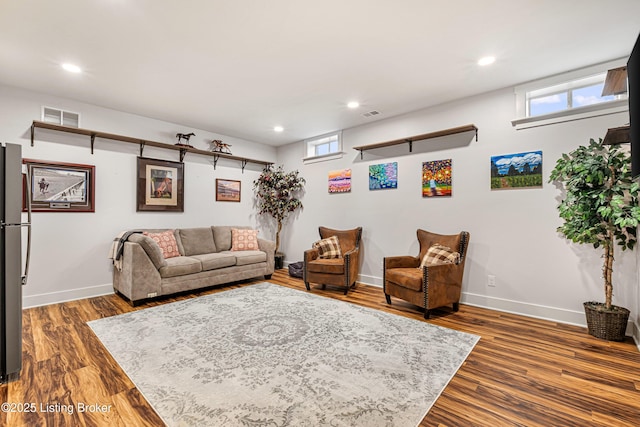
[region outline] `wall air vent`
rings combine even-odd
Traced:
[[[372,111],[367,112],[362,115],[365,117],[371,117],[376,116],[381,114],[380,112],[376,110],[372,110]]]
[[[80,114],[78,113],[63,110],[44,106],[42,108],[42,121],[44,122],[61,125],[72,127],[79,128],[80,124]]]

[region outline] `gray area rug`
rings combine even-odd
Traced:
[[[417,426],[476,344],[479,337],[419,321],[268,283],[262,283],[89,322],[92,329],[151,405],[169,426]]]

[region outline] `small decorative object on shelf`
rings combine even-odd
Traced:
[[[178,142],[174,145],[192,148],[194,147],[189,144],[190,137],[195,136],[195,133],[191,132],[191,133],[184,134],[182,133],[178,133],[176,134],[176,138],[178,138]],[[185,143],[180,142],[184,139],[187,142]]]
[[[222,140],[213,140],[210,142],[211,146],[211,152],[218,153],[231,154],[230,148],[230,144],[223,143]]]

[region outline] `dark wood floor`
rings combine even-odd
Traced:
[[[640,426],[640,354],[630,338],[621,343],[606,342],[589,336],[583,328],[462,305],[459,312],[437,311],[428,322],[481,336],[480,341],[422,422],[422,426]],[[87,321],[246,285],[240,284],[153,302],[134,308],[115,295],[87,299],[24,310],[24,335],[23,370],[19,378],[0,386],[0,403],[9,403],[9,413],[5,404],[0,414],[0,426],[127,426],[163,426],[162,422],[86,325]],[[311,289],[317,294],[421,320],[422,316],[414,307],[395,299],[392,306],[387,306],[381,288],[359,285],[345,297],[340,289]],[[272,283],[304,290],[302,281],[289,277],[284,269],[273,275]],[[87,407],[95,411],[77,412],[78,403],[106,405],[101,407]],[[70,407],[74,409],[73,413],[64,410]]]

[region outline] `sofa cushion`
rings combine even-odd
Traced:
[[[232,242],[231,251],[250,251],[259,250],[257,236],[259,230],[250,229],[246,229],[232,228]]]
[[[267,261],[267,257],[265,252],[256,250],[251,250],[249,251],[239,251],[231,252],[235,255],[236,261],[236,265],[240,266],[245,265],[254,264]]]
[[[205,227],[201,228],[189,228],[179,229],[178,231],[182,245],[184,249],[184,255],[188,256],[212,253],[216,252],[216,246],[213,237],[213,233],[211,227]]]
[[[342,258],[342,255],[339,241],[337,236],[332,236],[313,243],[313,248],[319,248],[319,257],[326,259],[338,258]]]
[[[231,250],[232,233],[231,230],[232,228],[241,229],[249,229],[252,227],[244,226],[212,226],[213,235],[215,244],[218,252]]]
[[[385,275],[385,280],[414,291],[420,291],[422,288],[422,271],[416,268],[411,267],[407,268],[394,268],[386,270]]]
[[[439,265],[444,264],[455,264],[459,263],[460,259],[460,253],[453,251],[448,247],[437,243],[430,246],[422,260],[421,265],[418,267],[421,269],[425,266]]]
[[[162,278],[165,278],[185,275],[195,273],[202,271],[202,265],[200,260],[191,257],[182,256],[178,257],[174,257],[166,260],[167,265],[161,267],[159,271]]]
[[[227,253],[210,253],[206,254],[194,255],[191,257],[200,261],[202,265],[202,270],[204,271],[217,269],[232,266],[236,264],[236,257],[231,254]]]
[[[180,256],[176,239],[174,234],[174,230],[169,230],[162,232],[158,233],[154,233],[145,231],[143,234],[149,237],[155,241],[161,250],[163,257],[166,259]]]
[[[344,258],[340,258],[326,259],[320,258],[314,260],[307,263],[307,271],[316,273],[337,274],[344,274]]]

